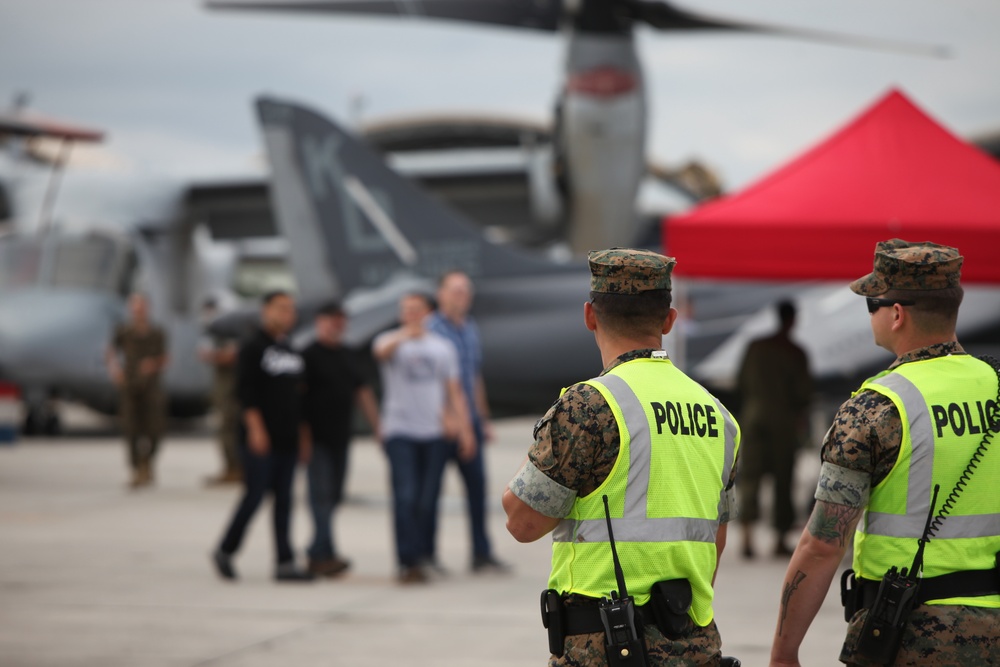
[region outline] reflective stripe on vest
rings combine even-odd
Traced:
[[[718,528],[718,520],[676,517],[666,518],[647,518],[646,511],[651,459],[651,436],[645,411],[637,396],[625,380],[615,375],[609,374],[589,381],[594,384],[601,384],[608,390],[617,402],[630,437],[628,478],[622,518],[611,518],[615,542],[671,542],[676,541],[715,542]],[[608,531],[605,518],[584,520],[562,519],[553,532],[554,542],[571,542],[577,539],[589,542],[607,542]],[[735,458],[736,425],[718,400],[713,398],[724,422],[725,451],[719,505],[721,509]]]
[[[891,373],[868,383],[883,386],[898,395],[901,399],[908,422],[911,445],[911,458],[907,480],[907,506],[905,515],[868,511],[864,530],[866,534],[918,539],[922,536],[926,524],[931,493],[934,458],[934,433],[925,398],[912,381],[898,373]],[[988,537],[1000,534],[1000,514],[983,514],[979,515],[949,515],[940,525],[935,537],[940,539]],[[939,511],[951,489],[941,488],[935,513]]]

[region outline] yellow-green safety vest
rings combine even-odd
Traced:
[[[608,495],[613,533],[628,590],[639,606],[648,602],[652,585],[658,581],[685,578],[691,582],[693,599],[690,616],[698,626],[705,626],[714,618],[712,579],[717,561],[716,542],[720,513],[739,445],[739,426],[720,402],[663,356],[631,360],[586,383],[598,389],[613,411],[620,434],[620,447],[617,459],[607,479],[586,497],[577,497],[570,513],[553,531],[552,569],[548,586],[565,594],[573,593],[598,598],[617,590],[602,496]]]
[[[938,514],[989,429],[989,417],[997,406],[997,375],[989,365],[968,355],[952,355],[906,363],[866,381],[859,390],[872,390],[889,398],[899,411],[902,423],[902,443],[898,458],[886,478],[871,490],[869,503],[856,531],[853,564],[856,576],[878,581],[891,566],[910,568],[927,521],[934,484],[941,487],[934,514]],[[994,567],[995,554],[1000,551],[1000,451],[986,451],[935,534],[924,549],[923,577],[934,577],[962,570],[986,570]],[[927,604],[945,604],[1000,608],[1000,595],[932,600]]]

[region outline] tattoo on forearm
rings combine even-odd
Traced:
[[[782,595],[781,608],[781,613],[778,631],[778,635],[781,636],[783,632],[783,626],[788,612],[788,608],[791,597],[802,581],[806,578],[806,574],[799,569],[790,581],[786,584]]]
[[[846,545],[849,537],[850,528],[863,509],[822,502],[818,502],[810,520],[808,528],[814,537],[825,542],[842,546]]]

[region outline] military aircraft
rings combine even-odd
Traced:
[[[564,387],[598,373],[602,364],[592,335],[582,324],[582,307],[589,294],[589,271],[583,259],[562,262],[513,246],[494,243],[460,213],[438,202],[387,166],[382,156],[334,122],[299,104],[261,97],[257,109],[271,165],[271,189],[277,226],[289,243],[289,257],[305,309],[333,295],[342,296],[351,319],[346,342],[364,349],[376,334],[396,323],[398,297],[413,290],[433,294],[437,277],[450,268],[467,271],[477,286],[473,314],[480,326],[484,351],[484,377],[493,407],[500,412],[542,412]],[[800,310],[795,335],[808,351],[824,408],[837,405],[864,379],[891,363],[892,355],[872,344],[869,316],[848,288],[821,283],[774,283],[678,280],[674,292],[675,305],[685,314],[662,344],[681,368],[728,400],[742,352],[750,338],[771,333],[777,325],[772,304],[790,297]],[[1000,289],[968,285],[958,324],[959,336],[969,353],[1000,355]],[[232,327],[237,318],[218,324]]]
[[[201,306],[206,297],[223,298],[234,261],[206,247],[206,241],[197,232],[198,218],[190,216],[191,206],[178,208],[159,220],[141,222],[127,229],[92,226],[85,229],[60,229],[53,215],[59,180],[74,141],[99,141],[103,133],[22,113],[0,116],[0,134],[17,153],[30,154],[32,147],[16,145],[25,139],[50,138],[62,142],[43,202],[38,225],[33,229],[14,229],[0,233],[0,379],[18,385],[24,406],[23,434],[56,433],[61,429],[56,399],[74,400],[105,414],[115,414],[118,394],[107,374],[104,356],[113,328],[125,318],[127,296],[134,291],[144,292],[150,300],[152,318],[167,329],[170,361],[163,380],[171,415],[182,417],[200,416],[208,410],[209,372],[195,351],[203,332]],[[16,187],[4,187],[5,218],[26,217],[27,211],[17,211]]]
[[[60,429],[58,400],[77,401],[108,415],[117,411],[117,395],[107,376],[102,357],[113,326],[125,317],[125,298],[134,289],[150,295],[153,319],[168,328],[171,362],[164,379],[172,416],[195,417],[207,411],[208,371],[198,360],[196,347],[201,329],[200,306],[209,296],[225,310],[256,311],[255,297],[275,288],[298,290],[287,264],[287,244],[276,233],[267,184],[253,179],[187,183],[146,182],[119,174],[93,179],[91,215],[114,215],[104,224],[57,224],[56,199],[75,141],[99,141],[102,133],[22,111],[0,115],[0,135],[15,163],[5,163],[4,180],[0,181],[0,217],[12,229],[0,235],[0,379],[19,385],[24,407],[23,434],[54,433]],[[548,130],[494,116],[393,120],[372,124],[365,131],[399,168],[443,199],[479,217],[480,233],[503,236],[506,241],[530,245],[538,230],[516,228],[529,211],[531,158],[518,143],[529,130],[543,138]],[[659,179],[679,190],[684,201],[696,199],[674,175],[661,169]],[[67,184],[94,174],[78,164]],[[27,185],[39,190],[46,181],[50,184],[40,196],[20,196]],[[41,209],[36,221],[31,219],[35,208]]]
[[[575,255],[594,248],[634,244],[641,232],[635,210],[637,190],[646,172],[646,93],[634,35],[635,27],[642,24],[660,30],[711,30],[752,32],[927,55],[942,55],[942,49],[709,17],[682,9],[659,0],[207,0],[208,8],[342,13],[442,19],[549,32],[561,32],[566,44],[564,81],[555,105],[552,144],[535,148],[541,168],[555,185],[538,190],[558,194],[547,206],[535,208],[540,226],[555,227]]]
[[[563,387],[599,373],[602,363],[592,335],[582,324],[583,304],[589,296],[589,269],[581,258],[562,263],[516,247],[494,243],[462,215],[436,201],[387,166],[380,155],[332,121],[302,106],[266,98],[258,100],[257,108],[271,165],[271,189],[277,226],[289,244],[289,257],[305,312],[321,301],[339,295],[351,317],[346,341],[361,348],[396,321],[398,297],[415,289],[433,294],[436,278],[447,269],[464,269],[477,286],[473,314],[479,322],[484,350],[484,374],[492,406],[501,411],[542,412]],[[697,299],[703,332],[689,340],[686,351],[692,363],[726,337],[747,316],[795,287],[785,284],[722,291],[711,281],[692,286],[688,298]],[[216,331],[243,326],[237,314],[217,321]],[[665,342],[668,349],[680,333]],[[713,331],[713,320],[724,324]]]

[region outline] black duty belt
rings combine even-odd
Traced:
[[[567,636],[580,634],[601,633],[605,632],[596,599],[594,605],[571,606],[567,605],[564,609],[565,617],[565,632]],[[641,620],[642,625],[655,625],[656,623],[651,606],[649,604],[635,607],[637,613]]]
[[[1000,576],[997,569],[962,571],[923,579],[916,596],[917,605],[931,600],[966,597],[975,597],[1000,594]],[[877,594],[881,581],[857,578],[856,582],[860,590],[860,607],[870,608]]]

